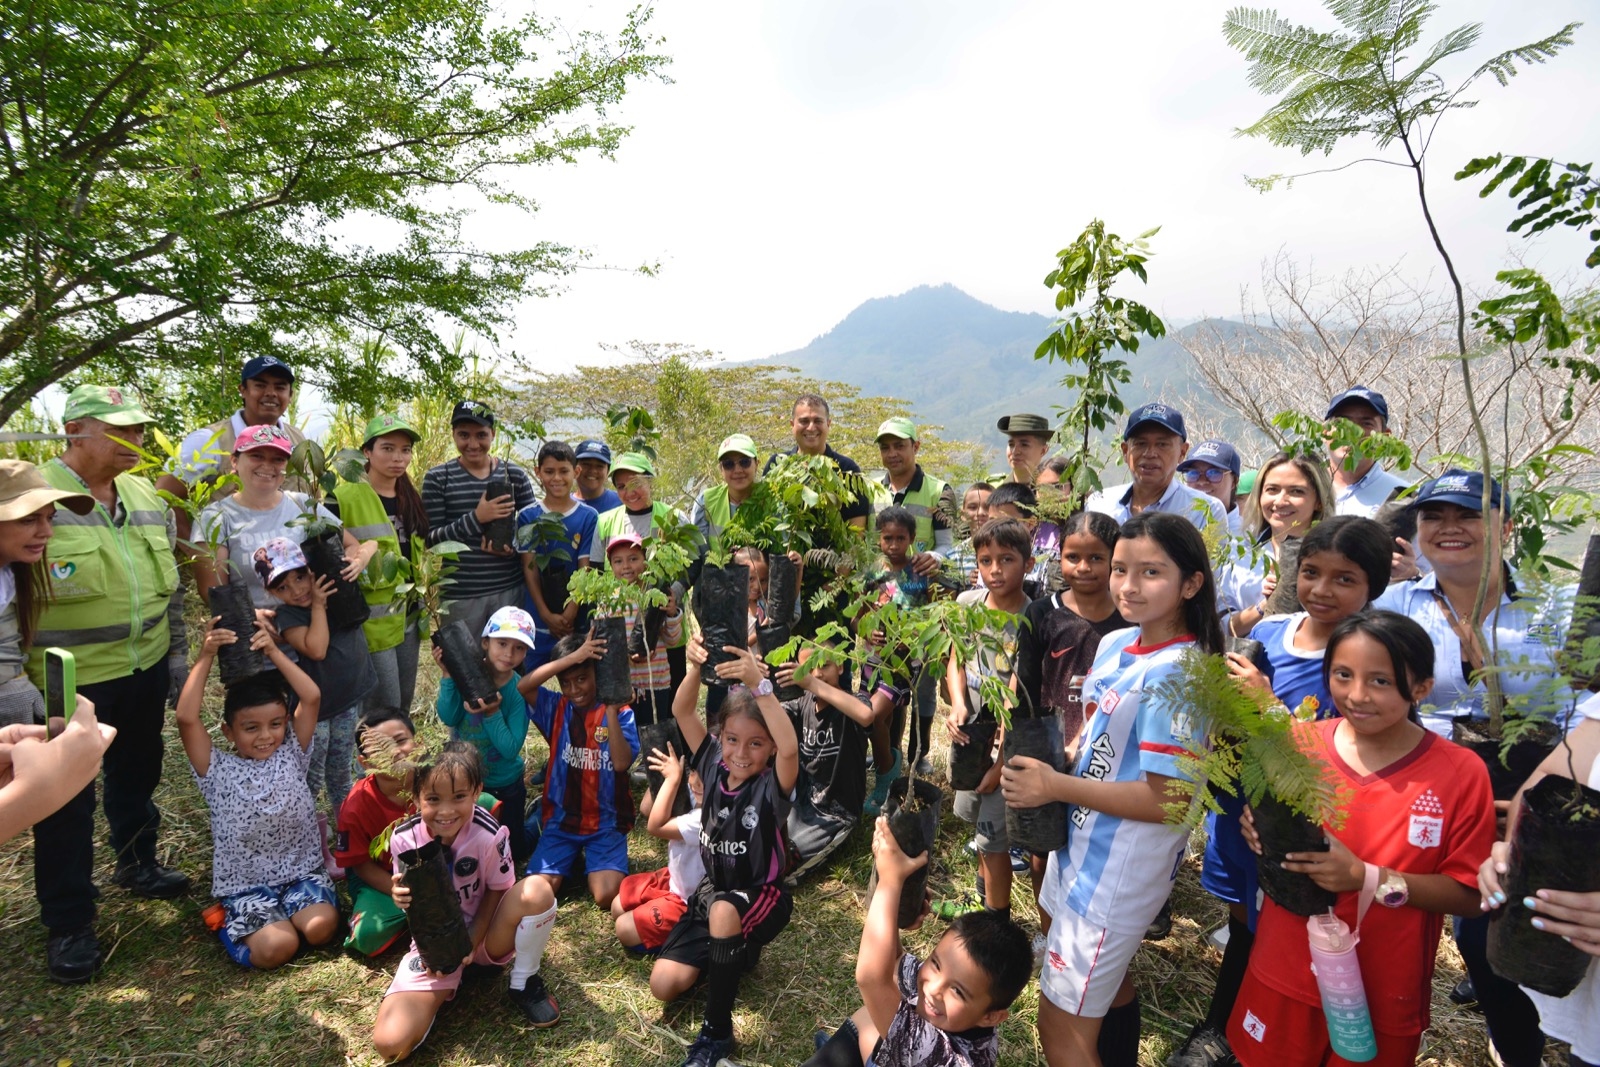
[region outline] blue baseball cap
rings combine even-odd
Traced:
[[[1138,428],[1145,423],[1154,423],[1186,440],[1187,436],[1183,417],[1177,409],[1160,402],[1153,402],[1141,406],[1133,411],[1129,417],[1123,439],[1125,441],[1132,437]]]
[[[1386,399],[1382,394],[1362,385],[1357,384],[1333,397],[1328,406],[1324,418],[1332,418],[1339,407],[1350,401],[1357,401],[1372,407],[1387,424],[1390,417],[1389,409]]]
[[[1177,467],[1179,471],[1188,470],[1200,463],[1206,463],[1230,471],[1236,479],[1241,475],[1242,461],[1236,449],[1228,442],[1211,438],[1194,447]]]
[[[596,460],[610,465],[612,461],[612,454],[610,448],[602,441],[594,439],[585,439],[579,443],[575,451],[575,460]]]
[[[1481,510],[1484,475],[1480,472],[1472,472],[1453,468],[1433,479],[1424,482],[1410,502],[1410,507],[1414,509],[1433,503],[1449,503],[1474,511]],[[1503,494],[1500,484],[1490,477],[1490,504],[1492,509],[1508,511],[1510,505],[1509,494]]]
[[[268,372],[273,372],[285,377],[291,382],[295,382],[295,375],[290,367],[274,356],[267,355],[253,358],[245,363],[241,372],[240,381],[241,385]]]

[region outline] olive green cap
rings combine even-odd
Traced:
[[[407,434],[413,442],[421,440],[422,435],[399,414],[390,412],[377,415],[367,423],[363,438],[363,448],[377,437],[396,432]]]
[[[656,475],[655,467],[647,456],[638,452],[624,452],[615,458],[611,467],[611,474],[613,479],[618,472],[628,471],[652,477]]]
[[[80,385],[69,394],[62,416],[63,423],[85,418],[93,418],[109,425],[121,427],[149,424],[153,420],[132,397],[119,388],[94,385]]]

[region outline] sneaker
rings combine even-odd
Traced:
[[[1171,903],[1169,899],[1162,907],[1158,914],[1148,927],[1142,940],[1157,941],[1163,940],[1171,935],[1173,924]]]
[[[549,993],[542,978],[538,973],[528,979],[523,990],[508,989],[508,995],[511,1000],[521,1011],[533,1027],[542,1029],[554,1026],[560,1019],[560,1011],[556,1001]]]
[[[93,925],[89,924],[63,934],[52,934],[47,941],[47,966],[50,979],[61,984],[79,984],[89,981],[98,970],[102,962],[100,948]]]
[[[681,1067],[715,1067],[725,1059],[733,1054],[734,1042],[732,1038],[718,1039],[709,1037],[703,1025],[701,1031],[689,1048],[686,1059]]]
[[[190,878],[181,871],[163,867],[154,862],[120,865],[113,876],[113,883],[138,896],[151,899],[174,899],[187,891],[190,885]]]
[[[1194,1027],[1186,1041],[1166,1059],[1167,1067],[1229,1067],[1237,1062],[1224,1036],[1216,1030],[1202,1022]]]
[[[1470,977],[1465,977],[1452,988],[1447,995],[1449,1000],[1456,1005],[1469,1008],[1477,1006],[1478,998],[1474,986]]]
[[[914,768],[916,775],[920,778],[931,778],[935,772],[934,768],[930,760],[926,757],[922,757],[917,760]]]
[[[1009,853],[1012,871],[1016,873],[1027,873],[1030,869],[1030,863],[1027,854],[1021,848],[1012,848]]]
[[[873,789],[865,801],[864,810],[867,815],[874,817],[878,816],[887,802],[891,786],[903,774],[903,756],[896,750],[891,768],[886,772],[877,776]]]
[[[975,835],[965,844],[965,850],[971,855],[977,855],[978,851],[978,842]]]

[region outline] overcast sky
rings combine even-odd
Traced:
[[[527,301],[500,348],[547,369],[599,358],[603,342],[682,342],[743,360],[802,347],[866,299],[945,281],[1004,309],[1053,312],[1050,294],[1040,283],[1054,256],[1094,216],[1126,236],[1160,225],[1145,298],[1171,319],[1236,312],[1241,290],[1280,247],[1329,271],[1401,261],[1418,279],[1438,270],[1404,169],[1367,164],[1264,195],[1247,187],[1242,177],[1304,168],[1298,154],[1232,135],[1268,105],[1246,82],[1246,62],[1220,36],[1226,4],[1199,0],[1098,4],[1054,0],[661,0],[652,24],[673,59],[670,84],[647,84],[631,92],[615,116],[635,127],[615,160],[520,172],[512,181],[543,207],[531,225],[496,212],[480,215],[472,235],[494,245],[511,232],[588,247],[597,266],[661,262],[657,278],[598,268],[572,277],[560,297]],[[1447,118],[1432,148],[1435,214],[1464,273],[1486,282],[1508,257],[1510,202],[1450,178],[1464,160],[1499,150],[1589,161],[1600,155],[1600,18],[1555,62],[1523,72],[1504,90],[1486,77],[1474,91],[1481,105]],[[1600,13],[1591,2],[1442,0],[1425,40],[1460,22],[1482,21],[1486,45],[1453,71],[1461,75],[1493,52]],[[1582,262],[1574,239],[1536,248],[1548,268],[1566,270]],[[559,8],[571,25],[614,25],[617,8],[602,2],[586,9]],[[1318,3],[1288,0],[1282,14],[1328,28],[1335,24]],[[1364,146],[1336,154],[1334,164],[1370,154]]]

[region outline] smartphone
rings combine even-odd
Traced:
[[[71,652],[58,647],[50,647],[44,651],[45,701],[47,721],[50,725],[50,736],[55,737],[59,732],[53,724],[59,719],[63,726],[70,720],[75,710],[76,700],[76,681],[75,658]]]

